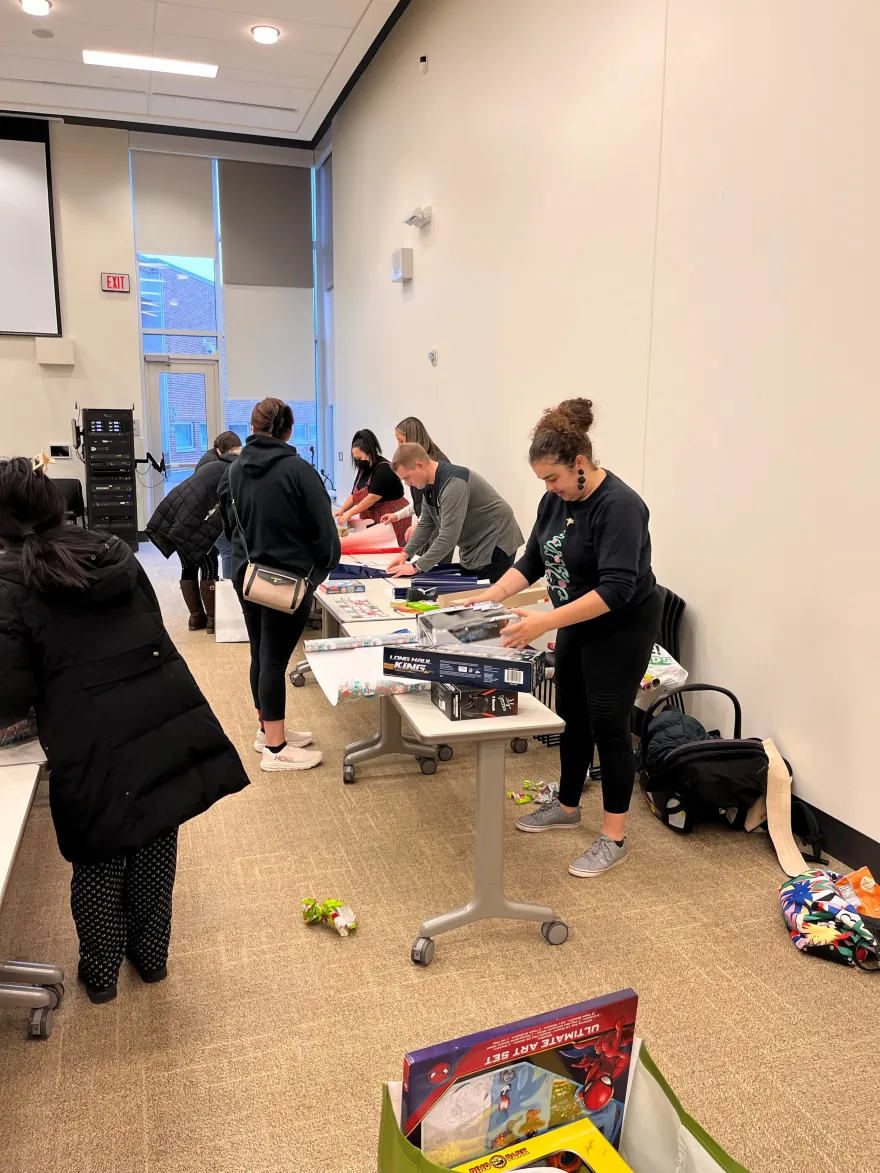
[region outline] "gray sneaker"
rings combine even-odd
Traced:
[[[540,807],[530,814],[521,816],[516,820],[516,825],[519,830],[527,832],[540,832],[559,827],[574,827],[579,825],[581,820],[581,813],[579,808],[570,813],[564,810],[557,799],[553,799],[550,803]]]
[[[589,849],[569,866],[569,873],[580,878],[595,878],[621,863],[625,862],[628,856],[628,851],[626,839],[620,847],[616,841],[601,832]]]

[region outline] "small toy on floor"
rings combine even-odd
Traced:
[[[357,929],[357,919],[352,909],[338,900],[331,899],[320,903],[312,898],[302,899],[303,909],[303,919],[308,924],[326,923],[332,925],[341,936],[345,937]]]
[[[522,792],[513,792],[511,791],[506,793],[508,798],[514,800],[517,805],[529,803],[534,801],[533,795]]]

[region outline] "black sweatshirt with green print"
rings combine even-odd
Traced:
[[[608,613],[575,626],[582,639],[591,642],[637,622],[641,606],[651,598],[657,585],[651,566],[651,544],[649,530],[649,510],[638,494],[608,470],[604,479],[585,501],[568,503],[552,492],[544,494],[524,555],[515,566],[531,584],[545,574],[553,607],[563,606],[595,590],[610,609]]]

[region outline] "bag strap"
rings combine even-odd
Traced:
[[[237,528],[241,538],[245,553],[247,562],[251,561],[248,549],[245,533],[238,514],[235,498],[235,491],[232,485],[232,475],[235,470],[231,469],[229,474],[230,478],[230,488],[232,489],[231,500]]]

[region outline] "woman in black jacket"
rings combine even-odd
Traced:
[[[241,790],[249,783],[242,764],[164,628],[158,602],[148,578],[128,547],[116,537],[62,525],[66,503],[39,463],[20,458],[0,463],[0,727],[19,720],[35,707],[40,740],[50,767],[50,804],[60,850],[73,865],[71,906],[80,941],[79,977],[93,1003],[115,998],[118,970],[125,953],[147,983],[166,977],[178,827],[227,795]]]
[[[181,561],[180,589],[190,614],[188,625],[190,630],[206,630],[211,634],[215,628],[215,585],[218,574],[218,551],[215,544],[222,533],[222,520],[218,505],[218,487],[228,464],[234,461],[241,448],[241,439],[234,432],[226,432],[218,436],[211,451],[202,457],[192,475],[174,488],[161,501],[146,527],[146,533],[166,558],[176,551]]]
[[[319,765],[324,756],[318,751],[305,749],[313,741],[311,732],[285,729],[286,689],[285,673],[292,653],[303,633],[311,607],[314,588],[338,565],[341,545],[327,492],[317,471],[289,445],[294,423],[292,409],[280,399],[266,398],[254,407],[251,419],[252,431],[240,456],[221,481],[219,495],[225,530],[232,543],[233,583],[241,601],[251,647],[250,683],[259,725],[253,749],[260,753],[263,771],[304,770]],[[247,563],[308,577],[311,586],[296,613],[285,613],[250,602],[242,594]]]

